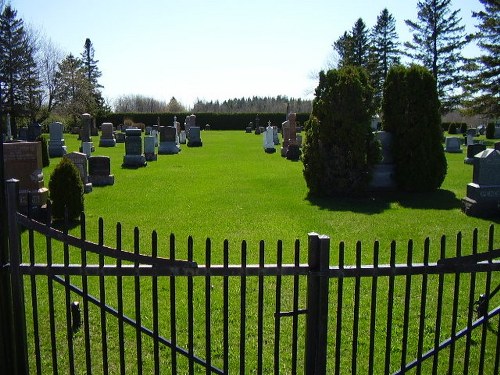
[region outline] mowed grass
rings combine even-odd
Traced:
[[[265,154],[262,145],[262,137],[240,131],[203,131],[203,147],[191,149],[181,144],[182,150],[178,155],[158,155],[158,159],[139,169],[123,169],[124,144],[118,144],[113,148],[100,148],[98,137],[93,137],[96,155],[111,156],[111,171],[115,178],[114,186],[96,187],[85,198],[87,238],[97,243],[98,218],[104,218],[105,245],[116,245],[115,224],[122,223],[122,248],[132,252],[134,227],[140,228],[140,251],[145,254],[151,254],[151,231],[158,231],[159,254],[168,258],[170,233],[176,235],[176,257],[187,258],[187,237],[192,235],[194,243],[194,260],[200,264],[205,263],[205,240],[212,240],[212,264],[222,264],[223,240],[229,240],[231,264],[241,262],[241,241],[247,241],[248,263],[259,263],[259,241],[265,240],[265,263],[276,262],[276,241],[283,240],[283,262],[293,263],[295,239],[301,242],[301,263],[307,262],[307,234],[312,231],[331,236],[331,265],[337,264],[339,243],[345,242],[345,264],[354,264],[357,241],[362,242],[362,263],[372,264],[374,241],[380,242],[380,264],[389,262],[391,241],[396,241],[396,261],[402,263],[407,261],[408,241],[412,238],[413,262],[422,262],[425,238],[430,238],[430,263],[440,259],[440,242],[443,235],[447,237],[446,254],[454,257],[458,232],[463,233],[461,254],[471,254],[473,228],[478,228],[479,252],[486,252],[488,229],[493,223],[498,231],[499,218],[484,219],[465,216],[460,210],[460,200],[465,194],[466,186],[472,179],[472,166],[462,163],[466,154],[447,154],[448,173],[442,188],[435,192],[424,194],[395,193],[369,194],[363,198],[309,199],[300,163],[281,158],[278,145],[276,154]],[[257,278],[247,278],[246,372],[256,372]],[[273,364],[275,278],[266,278],[264,316],[264,373],[271,373]],[[341,372],[349,372],[351,361],[354,280],[346,280],[344,284]],[[213,312],[211,316],[213,363],[220,368],[222,359],[222,279],[213,277],[211,283]],[[230,284],[230,369],[239,369],[240,279],[235,277]],[[405,278],[398,278],[395,285],[391,371],[396,371],[400,364]],[[370,301],[370,280],[362,280],[361,291],[358,372],[366,374]],[[195,310],[195,353],[205,359],[205,279],[195,278],[194,302]],[[57,346],[61,359],[58,365],[61,373],[67,372],[67,341],[65,333],[64,289],[55,283]],[[419,317],[421,277],[413,276],[408,361],[415,357]],[[100,308],[90,305],[90,322],[93,372],[102,373]],[[379,280],[377,315],[376,338],[376,348],[385,348],[388,279]],[[176,287],[178,344],[186,349],[186,278],[180,277]],[[168,278],[159,278],[160,335],[170,338],[170,287]],[[338,306],[337,298],[339,279],[330,281],[328,373],[333,372],[335,319]],[[425,331],[425,349],[432,347],[436,306],[437,276],[429,276],[429,292]],[[291,317],[281,320],[280,362],[282,373],[290,373]],[[106,322],[110,373],[118,372],[117,320],[109,315]],[[141,282],[141,322],[148,328],[152,327],[151,278],[142,278]],[[448,338],[453,297],[453,275],[449,275],[444,294],[442,340]],[[134,329],[126,327],[126,373],[137,372]],[[468,278],[461,285],[457,328],[463,328],[468,320]],[[124,277],[124,308],[127,316],[135,317],[133,277]],[[293,282],[292,277],[283,277],[282,311],[292,311]],[[81,331],[74,336],[75,355],[78,371],[84,372],[84,337]],[[143,335],[143,373],[152,373],[152,340]],[[38,285],[39,316],[47,317],[47,280],[42,278]],[[42,334],[40,349],[45,370],[50,372],[50,335]],[[111,277],[106,280],[106,303],[117,308],[116,278]],[[478,367],[478,344],[482,336],[477,329],[473,335],[472,368]],[[171,368],[170,350],[162,345],[161,364],[163,370]],[[68,152],[77,151],[80,143],[74,135],[65,135]],[[383,373],[384,358],[382,350],[375,350],[376,373]],[[299,373],[303,372],[304,337],[299,337],[298,350]],[[36,238],[37,254],[42,260],[46,255],[45,238]],[[495,335],[490,332],[487,347],[487,358],[492,358],[496,346]],[[95,296],[100,296],[97,277],[89,277],[89,290]],[[54,158],[44,172],[46,186],[59,158]],[[305,308],[305,278],[301,277],[299,308]],[[61,246],[53,245],[54,262],[63,262]],[[476,282],[477,294],[483,293],[484,275],[478,275]],[[31,292],[26,278],[26,305],[31,306]],[[71,263],[79,263],[80,251],[71,251]],[[464,349],[463,341],[457,349],[457,361],[462,361]],[[186,359],[179,357],[180,374],[187,368]],[[447,362],[442,360],[439,365],[439,373],[447,372]],[[29,339],[32,343],[33,323],[28,322]],[[81,286],[81,278],[73,276],[71,282]],[[79,236],[80,226],[75,226],[70,232]],[[499,276],[493,275],[492,288],[498,284]],[[497,233],[493,246],[498,249],[500,241]],[[89,256],[89,263],[98,263],[97,257]],[[82,300],[78,295],[71,293],[71,300]],[[32,346],[29,352],[31,360],[36,349]],[[303,314],[298,325],[304,327]],[[431,369],[424,366],[424,374]],[[200,366],[196,372],[205,372]]]

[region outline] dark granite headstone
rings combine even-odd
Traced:
[[[89,180],[94,186],[99,186],[114,185],[114,175],[110,174],[111,167],[110,158],[106,156],[92,156],[88,158]]]
[[[158,150],[158,154],[175,154],[179,153],[179,147],[176,142],[177,133],[177,129],[172,126],[159,126],[159,138],[160,138]],[[189,130],[195,132],[195,127],[193,127]]]
[[[135,168],[140,167],[148,165],[147,164],[145,157],[142,153],[142,144],[141,129],[135,128],[130,128],[125,131],[126,136],[125,139],[125,154],[123,162],[122,167],[131,168]]]
[[[200,128],[196,126],[191,126],[190,130],[189,131],[189,136],[187,144],[188,147],[200,147],[202,146],[202,142],[200,134]]]

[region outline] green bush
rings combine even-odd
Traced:
[[[370,171],[377,153],[372,150],[375,145],[370,127],[372,112],[373,89],[369,84],[369,79],[365,70],[358,67],[348,66],[341,69],[320,73],[318,86],[315,91],[315,98],[313,102],[313,112],[305,126],[306,133],[303,151],[304,176],[311,195],[320,196],[346,195],[359,193],[365,191],[370,179]]]
[[[46,167],[50,165],[50,160],[48,152],[48,145],[46,137],[43,135],[39,135],[41,136],[37,137],[37,141],[41,142],[42,156],[42,163],[43,167]]]
[[[83,183],[81,179],[79,171],[72,161],[66,158],[62,158],[60,162],[55,168],[51,175],[49,182],[49,196],[52,203],[52,217],[55,219],[63,219],[65,214],[65,207],[67,207],[69,220],[78,219],[84,208],[84,192]]]
[[[390,69],[385,84],[383,102],[383,129],[394,134],[393,148],[393,156],[396,164],[395,173],[395,179],[400,189],[407,191],[431,191],[439,188],[444,180],[448,168],[441,141],[442,137],[441,120],[439,112],[440,106],[435,81],[431,73],[422,66],[413,65],[409,67],[397,66]]]
[[[485,135],[487,139],[494,139],[495,135],[495,123],[491,123],[491,122],[487,124],[486,129]]]
[[[459,124],[460,126],[460,133],[464,134],[465,135],[467,131],[467,124],[465,123],[461,123]]]

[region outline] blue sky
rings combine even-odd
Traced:
[[[51,40],[65,54],[81,55],[86,37],[91,39],[102,75],[100,82],[104,87],[102,92],[109,102],[122,95],[138,94],[167,101],[173,96],[189,108],[198,99],[207,101],[256,96],[282,96],[311,99],[316,82],[316,72],[327,67],[332,58],[332,44],[343,32],[351,29],[357,19],[361,17],[370,29],[383,8],[387,8],[395,18],[400,41],[407,41],[411,37],[404,19],[417,19],[417,0],[314,0],[310,1],[280,0],[227,1],[219,0],[184,0],[180,1],[152,0],[131,1],[125,0],[9,0],[11,4],[25,22]],[[458,9],[468,32],[473,32],[476,20],[471,17],[471,11],[483,9],[478,0],[453,0],[453,9]],[[464,53],[472,56],[476,51],[470,46]]]

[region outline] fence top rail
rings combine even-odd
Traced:
[[[18,212],[17,217],[18,223],[47,237],[53,239],[66,243],[71,246],[90,252],[119,260],[149,265],[154,265],[160,267],[170,267],[175,266],[187,268],[196,268],[198,263],[185,260],[175,260],[159,257],[155,257],[112,248],[102,244],[97,244],[93,242],[76,237],[67,233],[62,232],[45,224],[41,223]]]

